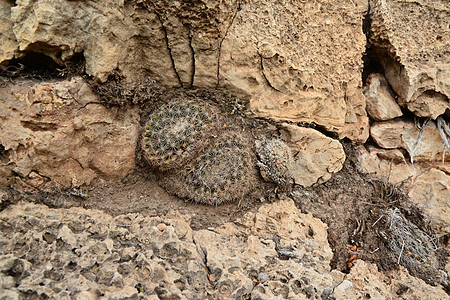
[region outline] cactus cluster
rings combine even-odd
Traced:
[[[293,157],[290,148],[285,142],[280,139],[269,139],[263,138],[260,140],[256,141],[256,147],[259,160],[257,164],[260,169],[262,177],[267,181],[271,181],[281,186],[286,186],[289,182],[291,177],[289,171],[290,167],[293,162]]]
[[[145,160],[154,168],[163,172],[160,183],[166,190],[182,198],[186,198],[202,204],[216,205],[237,200],[247,194],[257,181],[256,158],[250,142],[250,138],[239,130],[230,125],[229,120],[224,117],[219,118],[219,108],[202,101],[178,100],[162,106],[150,115],[145,127],[142,139],[142,146]]]
[[[173,176],[165,178],[162,182],[165,187],[180,197],[194,200],[196,202],[211,205],[218,205],[226,202],[230,202],[240,198],[245,195],[256,182],[256,171],[254,167],[255,163],[250,146],[247,140],[243,135],[232,131],[223,133],[210,148],[188,165],[179,173]]]
[[[144,157],[151,166],[163,171],[182,165],[190,160],[204,148],[208,146],[218,124],[217,115],[214,108],[205,103],[201,105],[192,101],[176,101],[163,106],[153,113],[146,124],[142,142],[142,147],[144,151]]]

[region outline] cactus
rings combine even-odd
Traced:
[[[142,141],[142,147],[144,151],[144,157],[150,165],[162,171],[181,166],[193,159],[200,151],[209,145],[219,123],[215,109],[206,103],[196,103],[193,101],[176,101],[161,107],[150,116],[148,121],[145,126]]]
[[[271,181],[281,186],[286,186],[291,180],[289,169],[293,162],[293,159],[291,151],[288,145],[280,139],[268,139],[264,138],[261,140],[256,141],[256,147],[259,160],[257,164],[260,169],[262,177],[267,181]]]
[[[257,179],[255,167],[255,159],[245,136],[232,131],[227,131],[220,137],[216,141],[210,148],[183,169],[179,174],[165,178],[161,182],[166,189],[180,197],[190,199],[196,202],[211,205],[218,205],[227,202],[234,201],[241,198],[248,193],[251,188],[256,182]]]
[[[440,281],[439,263],[435,252],[436,246],[433,242],[433,240],[416,226],[405,219],[397,208],[385,210],[385,217],[387,218],[388,246],[392,252],[393,257],[398,263],[409,269],[412,274],[416,274],[431,281]]]

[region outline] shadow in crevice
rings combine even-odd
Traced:
[[[76,74],[80,75],[84,73],[85,59],[83,53],[78,53],[73,56],[67,61],[63,63],[58,63],[51,57],[40,52],[26,51],[22,57],[12,59],[4,63],[0,67],[0,76],[4,77],[8,77],[11,79],[21,78],[42,79],[62,79]]]

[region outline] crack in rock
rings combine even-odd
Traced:
[[[181,88],[183,86],[182,83],[180,76],[176,68],[175,61],[172,54],[172,51],[169,45],[169,42],[167,30],[164,25],[162,21],[161,17],[155,10],[154,12],[158,19],[161,25],[162,29],[164,33],[164,37],[166,45],[169,55],[171,62],[172,67],[176,75],[178,82]]]
[[[220,81],[220,65],[221,53],[222,45],[227,36],[229,31],[233,24],[238,12],[241,10],[241,1],[238,1],[238,3],[236,9],[232,18],[229,25],[226,30],[223,38],[220,40],[219,45],[218,51],[217,68],[217,78],[216,89],[219,85]]]

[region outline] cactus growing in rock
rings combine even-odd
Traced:
[[[387,234],[383,235],[388,239],[388,246],[392,252],[393,258],[400,264],[408,268],[412,274],[417,274],[431,282],[442,280],[439,268],[439,262],[435,250],[438,247],[433,243],[433,239],[416,226],[404,218],[401,214],[398,208],[386,210],[384,215],[387,220]]]
[[[291,151],[288,145],[283,141],[279,139],[269,139],[263,138],[263,139],[256,141],[256,147],[259,160],[257,164],[260,169],[262,177],[267,181],[271,181],[281,186],[286,186],[291,178],[289,170],[293,162],[293,159]]]
[[[250,146],[246,137],[233,131],[223,133],[211,147],[184,168],[179,174],[162,179],[162,183],[165,188],[182,198],[187,198],[199,203],[211,205],[216,205],[237,200],[241,198],[248,193],[257,180],[255,165],[255,159]]]
[[[219,123],[216,110],[206,103],[197,103],[193,101],[179,100],[165,105],[161,107],[152,114],[146,124],[142,140],[142,147],[144,151],[144,157],[150,165],[162,171],[181,166],[193,159],[200,151],[209,145]]]

